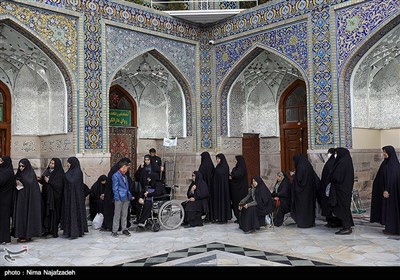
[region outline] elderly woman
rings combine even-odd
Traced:
[[[195,170],[192,175],[192,182],[189,186],[187,192],[187,196],[188,200],[182,204],[185,210],[185,221],[186,227],[203,226],[203,221],[201,215],[208,213],[208,196],[209,198],[208,188],[206,183],[203,179],[201,172]]]
[[[261,226],[265,226],[265,217],[270,214],[273,210],[273,206],[272,197],[270,192],[264,182],[260,176],[254,176],[252,180],[251,188],[249,188],[248,195],[239,202],[239,228],[243,230],[246,233],[251,233],[256,230],[260,229]]]

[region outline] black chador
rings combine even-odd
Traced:
[[[39,184],[37,180],[37,177],[28,159],[24,158],[19,161],[19,166],[15,179],[22,183],[22,185],[18,185],[19,189],[17,191],[13,217],[14,235],[16,237],[22,242],[29,241],[33,237],[40,237],[42,233],[41,210],[41,196]]]
[[[208,189],[209,196],[208,201],[208,212],[206,216],[205,222],[210,222],[212,221],[213,213],[212,203],[213,193],[213,184],[214,168],[215,168],[210,155],[207,151],[201,153],[201,162],[198,170],[202,175],[203,179],[207,185]]]
[[[64,183],[64,170],[62,166],[61,160],[58,158],[52,158],[49,165],[44,172],[39,181],[42,185],[42,215],[43,231],[43,235],[46,235],[50,234],[54,237],[58,237],[58,233],[59,225],[61,218],[61,213],[63,193]]]
[[[13,196],[15,189],[16,183],[12,163],[10,156],[1,156],[2,162],[0,165],[0,244],[4,242],[7,243],[11,242],[10,227],[10,218],[12,215]]]
[[[293,157],[296,169],[295,174],[293,179],[292,196],[292,203],[291,214],[298,227],[302,228],[306,228],[315,226],[315,218],[316,196],[316,191],[317,187],[316,182],[316,175],[314,170],[312,166],[306,157],[302,154],[298,154]]]
[[[232,218],[232,214],[230,194],[229,187],[229,167],[224,154],[217,154],[216,157],[219,162],[216,166],[214,171],[213,182],[213,197],[212,195],[213,220],[218,223],[225,223]]]
[[[370,222],[376,222],[385,225],[384,233],[389,234],[400,234],[400,164],[395,150],[393,146],[386,146],[381,149],[384,151],[384,159],[379,168],[376,177],[373,182],[371,206]]]

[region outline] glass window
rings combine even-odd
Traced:
[[[297,108],[290,108],[286,109],[286,122],[297,122],[299,118],[298,117],[298,112]]]
[[[297,87],[287,98],[285,104],[285,114],[286,122],[302,122],[307,120],[306,97],[306,93],[305,88],[301,87]]]
[[[123,94],[115,91],[110,94],[110,108],[115,109],[131,110],[131,106],[129,102]]]

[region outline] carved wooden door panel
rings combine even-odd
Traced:
[[[122,158],[126,157],[132,160],[130,172],[131,177],[133,178],[134,173],[136,170],[136,164],[137,160],[136,155],[137,155],[136,151],[137,127],[110,127],[110,151],[111,155],[110,164],[111,164],[110,168]]]

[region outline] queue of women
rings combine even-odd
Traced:
[[[205,222],[225,223],[235,217],[235,221],[245,233],[251,233],[271,223],[278,227],[283,224],[285,215],[289,213],[298,227],[303,228],[315,227],[317,203],[320,207],[321,214],[326,220],[325,227],[338,228],[335,234],[340,235],[347,235],[352,233],[354,225],[351,209],[354,181],[354,170],[353,163],[349,150],[342,147],[328,149],[328,158],[322,171],[321,178],[317,175],[307,157],[301,154],[294,155],[295,171],[291,171],[289,176],[282,171],[278,172],[275,184],[269,189],[260,176],[255,176],[248,181],[246,164],[242,155],[235,156],[235,166],[230,171],[224,154],[217,154],[215,167],[208,152],[202,152],[201,157],[201,163],[198,171],[193,172],[193,181],[188,190],[187,195],[189,202],[200,200],[206,201],[196,208],[197,213],[196,220],[186,219],[186,226],[192,226],[204,225],[198,218],[202,215],[206,215]],[[386,226],[382,233],[400,235],[400,164],[393,146],[386,146],[382,148],[384,159],[373,182],[370,223],[376,222]],[[201,186],[202,195],[194,196],[197,186]],[[186,201],[183,205],[191,205]]]
[[[65,237],[72,238],[82,237],[88,230],[85,202],[85,187],[79,161],[75,156],[67,159],[67,169],[65,173],[60,159],[53,157],[44,172],[41,176],[37,176],[29,160],[25,157],[19,161],[16,173],[14,171],[11,158],[7,156],[1,156],[0,162],[0,243],[10,243],[12,235],[19,242],[30,242],[32,238],[46,236],[58,237],[60,227]]]
[[[354,226],[351,209],[354,174],[353,162],[348,149],[340,147],[328,149],[328,159],[325,164],[320,179],[306,157],[301,154],[293,156],[296,170],[290,172],[289,176],[282,171],[278,172],[275,183],[269,188],[259,175],[248,179],[246,163],[242,155],[235,155],[235,165],[231,170],[223,153],[216,154],[215,167],[209,152],[202,152],[200,167],[192,173],[192,182],[187,189],[187,200],[182,203],[185,210],[184,226],[189,227],[201,226],[208,222],[225,224],[234,217],[238,227],[246,233],[251,233],[272,223],[276,226],[282,226],[285,215],[289,213],[299,228],[315,227],[316,205],[320,205],[321,213],[326,219],[327,227],[340,228],[334,233],[341,235],[351,234]],[[0,243],[9,243],[14,236],[18,242],[30,242],[32,238],[47,236],[57,237],[61,229],[63,237],[72,238],[82,237],[88,230],[85,202],[86,196],[90,194],[90,216],[92,220],[97,213],[105,214],[101,229],[112,231],[112,236],[117,237],[116,230],[122,228],[125,235],[131,235],[127,229],[131,226],[130,215],[114,215],[114,207],[115,194],[112,187],[112,176],[123,169],[121,177],[126,183],[129,200],[127,212],[135,214],[137,226],[143,226],[150,213],[149,204],[145,203],[153,196],[165,193],[160,182],[162,169],[159,163],[152,162],[152,155],[146,155],[143,163],[139,167],[133,180],[126,171],[131,161],[125,157],[111,168],[109,174],[100,176],[89,191],[83,180],[83,174],[77,157],[68,157],[66,173],[59,158],[52,158],[41,176],[37,176],[29,160],[25,158],[19,161],[16,174],[9,156],[0,156]],[[382,148],[384,158],[373,181],[371,204],[370,222],[384,225],[384,234],[400,234],[400,164],[393,146],[386,146]],[[137,189],[138,184],[147,187]]]

